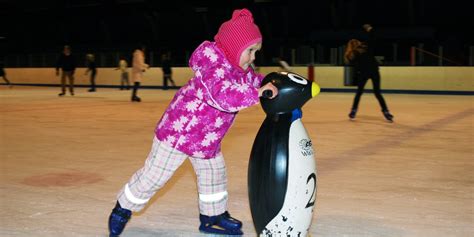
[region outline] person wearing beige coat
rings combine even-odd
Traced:
[[[140,97],[137,96],[137,92],[141,82],[143,78],[143,74],[145,70],[149,68],[149,65],[145,63],[145,48],[143,45],[141,48],[137,48],[134,52],[133,54],[132,69],[132,81],[134,85],[133,88],[131,100],[133,102],[139,102],[141,101]]]

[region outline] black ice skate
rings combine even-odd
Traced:
[[[213,216],[208,216],[200,214],[200,220],[201,224],[198,229],[202,232],[215,234],[228,235],[243,235],[243,232],[241,231],[242,223],[238,219],[232,218],[227,211],[221,215]]]
[[[119,203],[117,201],[116,205],[112,211],[112,213],[110,214],[108,226],[109,226],[110,237],[118,237],[123,231],[127,222],[128,222],[131,217],[132,213],[130,210],[121,207]]]
[[[356,115],[357,111],[357,109],[352,109],[348,116],[349,116],[350,120],[355,120]]]
[[[382,111],[384,116],[387,121],[392,122],[393,122],[393,117],[395,117],[391,114],[390,113],[388,110],[383,110],[385,111]]]
[[[141,102],[141,98],[137,96],[133,96],[135,97],[132,97],[131,101],[134,102]]]

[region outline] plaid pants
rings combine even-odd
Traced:
[[[119,202],[122,207],[136,212],[142,210],[150,199],[160,188],[164,186],[174,173],[189,156],[171,147],[160,141],[155,137],[153,142],[152,149],[149,154],[144,166],[135,173],[119,193],[117,197]],[[199,197],[199,205],[200,213],[205,215],[212,216],[224,213],[227,209],[227,180],[226,169],[224,159],[220,152],[215,158],[207,159],[189,157],[197,177]]]

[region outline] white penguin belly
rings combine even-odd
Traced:
[[[287,189],[283,206],[279,213],[268,224],[262,232],[262,236],[306,236],[309,230],[311,224],[316,195],[316,184],[317,182],[316,165],[314,157],[314,152],[311,141],[300,119],[296,119],[291,125],[289,139],[288,180]]]

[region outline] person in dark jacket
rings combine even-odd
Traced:
[[[373,27],[368,24],[363,25],[363,31],[368,34],[369,38],[367,42],[361,42],[355,39],[350,40],[347,45],[344,57],[345,63],[354,66],[357,85],[357,90],[349,116],[351,120],[355,119],[360,99],[364,91],[364,88],[368,80],[371,79],[373,84],[373,91],[381,107],[383,115],[389,122],[393,122],[393,115],[389,111],[386,103],[381,93],[380,84],[380,80],[379,65],[374,55],[375,43],[375,37]]]
[[[168,89],[168,81],[170,81],[173,86],[176,87],[176,85],[173,79],[172,78],[172,69],[170,55],[168,54],[162,54],[162,63],[163,81],[163,86],[165,90]]]
[[[90,78],[91,88],[87,91],[91,92],[95,92],[96,91],[96,87],[95,80],[97,72],[97,67],[95,62],[95,58],[93,54],[87,54],[86,57],[87,65],[87,69],[85,73],[86,76],[89,72],[90,74]]]
[[[7,79],[5,70],[4,69],[3,62],[0,61],[0,77],[2,77],[6,84],[6,85],[10,85],[8,86],[12,87],[12,85],[8,79]]]
[[[73,96],[74,94],[74,74],[76,67],[76,60],[73,55],[72,55],[70,46],[66,45],[65,44],[63,51],[63,53],[59,56],[56,67],[56,75],[59,76],[59,69],[63,70],[62,71],[61,78],[61,84],[62,92],[57,95],[62,96],[64,96],[66,91],[66,77],[68,78],[69,82],[69,90],[71,95]]]

